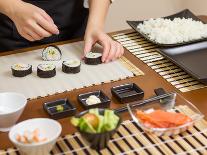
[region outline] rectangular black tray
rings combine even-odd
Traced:
[[[96,91],[83,94],[78,95],[78,99],[79,103],[83,106],[84,109],[99,108],[109,108],[111,100],[100,90]],[[90,96],[92,95],[96,95],[94,96],[98,97],[101,101],[102,102],[97,104],[91,105],[86,104],[86,99]]]
[[[136,31],[142,36],[148,40],[149,41],[157,45],[165,47],[185,45],[188,44],[198,42],[207,40],[207,38],[204,38],[200,39],[187,42],[180,43],[174,44],[161,44],[155,41],[150,39],[148,36],[137,29],[137,25],[141,24],[145,21],[127,21],[128,24]],[[205,23],[205,22],[201,20],[189,10],[187,9],[186,9],[182,11],[172,15],[164,17],[162,18],[174,20],[172,19],[176,18],[192,18],[193,20],[200,21],[204,23]]]
[[[207,41],[203,41],[205,42],[196,43],[188,45],[176,47],[166,48],[159,48],[159,50],[158,51],[168,59],[169,59],[174,63],[184,70],[189,74],[199,81],[206,85],[207,85],[207,69],[206,71],[207,63]]]
[[[44,102],[43,107],[48,114],[49,114],[51,118],[55,119],[59,119],[71,116],[74,116],[76,113],[76,109],[71,102],[67,99],[61,99],[54,101],[45,103]],[[59,112],[59,111],[56,110],[56,108],[58,105],[63,106],[64,110]]]
[[[131,84],[126,84],[118,86],[112,87],[111,90],[112,95],[118,99],[121,103],[126,103],[135,101],[143,99],[144,95],[144,91],[140,88],[134,83],[129,83]]]

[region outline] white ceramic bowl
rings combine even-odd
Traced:
[[[4,93],[0,93],[0,131],[5,132],[9,131],[12,126],[16,123],[23,111],[27,103],[27,100],[25,96],[24,95],[12,92],[6,92]]]
[[[31,119],[21,122],[13,127],[10,131],[9,133],[9,137],[10,139],[13,143],[19,150],[22,154],[29,155],[48,155],[49,153],[52,149],[57,140],[57,139],[60,135],[62,130],[61,124],[56,121],[51,119],[43,118],[34,118],[36,119]],[[17,141],[16,138],[17,134],[22,134],[26,131],[24,130],[35,131],[33,130],[38,129],[40,132],[41,136],[47,139],[46,141],[38,143],[32,144],[24,144]]]

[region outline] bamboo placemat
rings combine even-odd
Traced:
[[[133,76],[139,76],[144,75],[144,72],[137,67],[126,58],[127,57],[122,56],[119,60],[119,62],[123,65],[130,71],[135,75]]]
[[[83,46],[83,42],[74,42],[76,43],[63,44],[65,45],[58,45],[62,52],[62,60],[58,61],[47,62],[43,61],[41,57],[42,49],[39,49],[23,53],[19,53],[0,57],[0,81],[2,81],[0,84],[0,92],[15,92],[24,94],[28,99],[34,99],[47,96],[74,90],[74,89],[78,89],[88,87],[105,83],[110,83],[113,81],[117,81],[144,74],[139,68],[133,65],[130,61],[123,57],[118,60],[109,63],[97,65],[86,65],[83,61],[81,64],[81,71],[76,74],[66,74],[62,72],[62,61],[66,60],[71,59],[80,59],[82,52]],[[13,77],[11,71],[11,65],[15,63],[22,63],[31,64],[33,68],[33,74],[21,78]],[[43,63],[51,63],[55,65],[57,74],[55,77],[46,79],[40,78],[36,75],[37,65],[41,64]],[[100,50],[97,46],[97,50]]]
[[[108,155],[108,154],[115,155],[119,155],[132,154],[139,155],[137,154],[144,155],[175,155],[173,154],[182,155],[188,154],[191,155],[198,155],[207,154],[207,122],[203,119],[195,124],[195,126],[186,131],[181,134],[174,136],[165,136],[159,137],[152,134],[148,134],[143,131],[135,122],[127,120],[128,121],[124,121],[117,132],[110,141],[107,148],[98,152],[91,149],[85,140],[81,137],[79,133],[76,133],[72,135],[67,135],[63,137],[59,138],[54,148],[51,153],[53,155],[67,155],[71,154],[78,155],[101,155],[99,154]],[[0,151],[0,155],[17,155],[19,154],[18,150],[14,148],[9,149]],[[175,109],[187,115],[194,114],[192,110],[186,106],[180,106]]]
[[[186,92],[198,89],[203,88],[206,86],[199,82],[191,76],[174,64],[168,60],[163,57],[162,55],[157,52],[157,46],[149,42],[135,32],[130,32],[132,33],[122,33],[115,35],[111,36],[119,42],[130,52],[150,67],[170,83],[176,88],[180,90],[182,92]]]

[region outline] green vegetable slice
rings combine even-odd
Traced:
[[[99,120],[99,124],[97,128],[98,129],[94,129],[94,128],[85,118],[81,117],[82,118],[77,118],[73,117],[71,120],[71,123],[75,126],[80,128],[80,130],[85,132],[92,133],[100,133],[113,130],[114,129],[117,127],[119,121],[119,117],[114,113],[114,111],[105,109],[104,115],[100,115],[98,109],[91,109],[90,108],[89,113],[95,114],[98,118]]]

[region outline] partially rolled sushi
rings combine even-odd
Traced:
[[[87,53],[84,60],[85,62],[85,64],[92,65],[97,65],[102,63],[101,57],[102,59],[102,54],[100,53],[90,52],[88,53]]]
[[[81,62],[78,60],[66,60],[68,61],[63,61],[62,66],[62,71],[65,73],[74,73],[72,74],[79,73],[80,72]]]
[[[56,69],[55,65],[51,64],[41,64],[37,66],[37,75],[41,78],[50,78],[55,76],[56,74]]]
[[[44,48],[42,52],[42,56],[43,60],[48,61],[57,61],[61,59],[62,55],[61,51],[57,46],[53,45],[49,45],[48,47]]]
[[[24,77],[32,73],[32,65],[29,64],[17,63],[15,65],[14,63],[11,67],[12,73],[13,76],[18,77]]]

